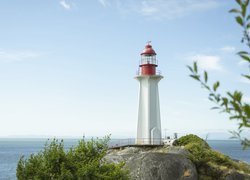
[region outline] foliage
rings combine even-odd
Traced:
[[[184,146],[191,143],[196,143],[202,146],[202,147],[209,148],[209,146],[206,141],[205,141],[196,135],[190,134],[189,135],[183,136],[178,139],[174,142],[174,145],[179,146]]]
[[[189,157],[191,161],[195,164],[199,173],[199,175],[205,175],[214,176],[215,179],[220,177],[223,173],[220,172],[220,167],[228,168],[229,169],[233,169],[247,173],[250,173],[250,170],[248,165],[244,163],[237,163],[229,158],[229,157],[219,152],[212,150],[204,140],[195,135],[190,134],[182,137],[178,139],[174,145],[183,146],[190,153]]]
[[[189,134],[178,139],[175,143],[175,145],[182,146],[184,146],[186,150],[187,150],[190,152],[191,156],[190,155],[191,158],[198,166],[208,162],[212,162],[221,165],[225,165],[229,167],[232,166],[232,162],[229,157],[222,154],[218,152],[211,150],[211,149],[207,143],[206,141],[195,135],[191,134]]]
[[[103,159],[107,152],[108,148],[107,144],[109,140],[109,137],[107,137],[102,140],[98,139],[97,140],[91,139],[90,141],[80,140],[76,147],[72,147],[69,151],[64,151],[64,145],[63,141],[59,141],[54,138],[50,143],[46,142],[44,149],[37,154],[33,154],[26,160],[23,155],[18,162],[16,175],[19,180],[37,179],[46,180],[59,179],[64,180],[84,179],[88,180],[97,179],[105,180],[106,179],[128,179],[128,172],[123,169],[124,163],[117,164],[111,163],[106,163]]]
[[[192,67],[188,66],[191,73],[190,77],[200,82],[201,86],[206,89],[209,93],[209,100],[217,105],[211,109],[219,109],[221,112],[229,114],[229,118],[232,120],[236,120],[239,122],[238,131],[232,131],[233,137],[241,140],[241,144],[242,144],[244,148],[250,147],[250,139],[244,138],[241,137],[241,132],[245,129],[250,127],[250,104],[243,101],[243,93],[239,91],[235,90],[234,92],[226,92],[226,95],[223,95],[217,91],[219,90],[220,83],[218,80],[210,86],[208,83],[208,73],[205,71],[200,73],[198,69],[197,62],[194,62]],[[233,9],[229,11],[232,13],[236,13],[237,15],[235,18],[236,22],[243,28],[243,34],[242,43],[245,43],[249,51],[241,51],[237,53],[243,61],[245,61],[250,70],[250,37],[249,33],[250,29],[250,14],[247,16],[247,8],[249,5],[249,0],[236,0],[241,9]],[[243,78],[245,78],[250,81],[250,74],[242,74]]]

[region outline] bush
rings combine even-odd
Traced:
[[[191,143],[196,143],[200,145],[205,148],[210,148],[206,141],[205,141],[196,135],[190,134],[189,135],[183,136],[175,141],[174,144],[174,145],[181,146],[185,146]]]
[[[190,143],[186,145],[185,148],[187,150],[190,152],[190,156],[189,156],[192,161],[198,166],[200,166],[208,162],[209,160],[208,158],[209,150],[203,147],[198,143]]]
[[[216,178],[220,174],[218,168],[214,168],[215,166],[218,167],[225,167],[231,169],[239,170],[248,173],[250,173],[250,171],[249,166],[243,163],[237,163],[232,160],[227,156],[219,152],[212,150],[207,143],[207,142],[195,135],[190,134],[182,137],[177,140],[174,144],[174,145],[183,146],[190,153],[189,156],[190,160],[195,164],[199,172],[204,175],[209,174],[214,174]]]
[[[106,163],[103,159],[108,149],[107,145],[109,138],[105,138],[104,140],[93,140],[88,141],[80,140],[77,146],[72,148],[68,151],[64,151],[64,145],[63,141],[59,141],[55,139],[49,143],[47,142],[43,150],[36,154],[32,154],[27,160],[22,156],[19,161],[17,167],[16,175],[18,180],[37,179],[42,179],[46,180],[55,179],[63,179],[67,180],[76,179],[84,179],[88,180],[95,179],[103,179],[101,180],[110,179],[128,179],[128,172],[123,169],[124,163],[117,164],[111,163]]]

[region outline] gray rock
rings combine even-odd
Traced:
[[[145,153],[136,156],[130,160],[127,164],[131,172],[132,176],[132,177],[136,177],[136,179],[148,180],[177,180],[181,179],[192,180],[197,179],[197,174],[196,169],[192,162],[181,155],[175,154],[153,153]]]
[[[198,179],[196,168],[194,164],[191,161],[181,154],[175,153],[167,153],[151,152],[153,151],[137,148],[125,148],[127,149],[110,152],[105,159],[110,162],[114,162],[117,163],[123,161],[125,162],[128,169],[130,173],[132,179],[145,180],[194,180]]]
[[[114,163],[125,162],[125,167],[130,171],[131,179],[142,180],[198,180],[196,179],[205,180],[218,180],[216,179],[225,180],[250,180],[250,175],[239,171],[239,172],[234,169],[225,169],[215,166],[206,165],[200,166],[196,169],[195,165],[188,159],[189,153],[188,151],[181,147],[173,147],[165,146],[163,147],[127,147],[116,150],[114,149],[109,151],[105,157],[106,161]],[[240,161],[236,162],[240,164]]]
[[[229,174],[225,177],[225,180],[250,180],[250,175],[244,175],[237,172],[233,172]]]

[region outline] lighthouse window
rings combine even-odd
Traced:
[[[156,57],[157,56],[142,56],[141,59],[141,64],[157,64]]]

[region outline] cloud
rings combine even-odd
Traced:
[[[30,51],[4,51],[0,50],[0,62],[19,62],[23,61],[37,58],[39,55],[40,54]]]
[[[106,7],[109,3],[108,4],[108,0],[98,0],[102,5],[102,6]]]
[[[222,52],[228,53],[231,53],[235,52],[236,48],[232,46],[225,46],[220,49]]]
[[[221,71],[223,70],[222,66],[220,64],[221,58],[219,56],[207,55],[202,54],[198,54],[193,56],[188,57],[189,60],[196,61],[198,63],[199,67],[200,67],[204,70],[208,70]]]
[[[158,13],[160,9],[158,7],[154,6],[149,6],[151,5],[146,2],[144,0],[141,5],[142,5],[140,9],[139,10],[140,13],[145,16],[152,16],[154,14]]]
[[[172,0],[155,0],[153,1],[149,0],[145,0],[143,1],[142,1],[138,11],[141,15],[155,19],[173,19],[185,16],[186,15],[197,12],[201,12],[212,9],[218,6],[218,2],[217,2],[213,0],[208,1],[206,0],[184,0],[180,1]]]
[[[60,3],[60,4],[64,9],[69,10],[72,8],[72,4],[68,3],[64,0],[61,0]]]
[[[110,6],[114,6],[115,7],[120,11],[130,13],[135,13],[150,19],[173,19],[182,17],[192,13],[201,12],[207,11],[218,7],[220,2],[215,0],[160,0],[136,0],[138,1],[130,0],[98,0],[105,8],[108,2]]]

